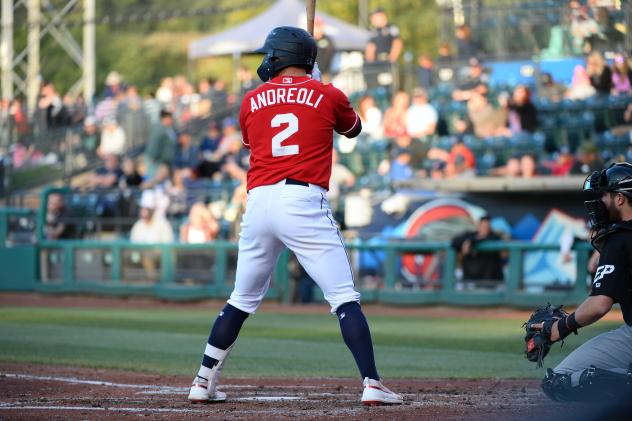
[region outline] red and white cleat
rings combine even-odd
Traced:
[[[361,401],[364,405],[373,406],[397,404],[402,404],[404,400],[402,396],[393,392],[387,388],[379,381],[367,378],[365,378],[363,383],[364,389]]]

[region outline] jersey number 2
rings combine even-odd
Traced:
[[[281,143],[294,134],[298,132],[298,118],[292,113],[286,113],[284,114],[277,114],[271,121],[271,127],[275,128],[287,123],[287,127],[277,134],[272,139],[272,157],[278,157],[291,155],[295,155],[299,153],[299,145],[292,145],[282,146]]]

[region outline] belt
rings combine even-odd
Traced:
[[[297,180],[290,178],[286,178],[285,184],[288,185],[298,185],[306,187],[309,187],[309,184],[305,182]]]

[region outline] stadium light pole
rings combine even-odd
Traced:
[[[40,12],[40,0],[28,0],[27,6],[28,22],[28,44],[27,48],[28,52],[27,77],[27,103],[30,116],[35,112],[40,85],[39,77],[40,73],[40,25],[41,21]]]
[[[95,92],[95,11],[95,0],[84,0],[84,15],[83,38],[83,92],[84,98],[88,107],[92,108],[92,103]]]
[[[13,67],[12,65],[14,52],[13,45],[13,0],[2,0],[2,16],[1,20],[2,28],[2,37],[0,47],[1,71],[1,79],[2,99],[9,101],[13,99]]]

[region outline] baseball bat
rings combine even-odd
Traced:
[[[306,0],[306,9],[307,27],[307,31],[313,36],[314,31],[315,9],[316,4],[316,0]]]

